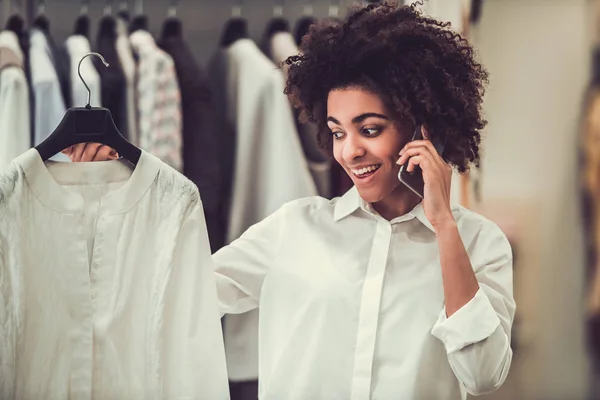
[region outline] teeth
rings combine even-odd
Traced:
[[[354,169],[350,170],[356,175],[363,175],[369,172],[370,172],[374,171],[379,168],[379,165],[372,165],[358,170]]]

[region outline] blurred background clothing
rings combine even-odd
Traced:
[[[74,60],[87,50],[85,37],[92,51],[99,51],[111,64],[108,69],[95,59],[81,70],[92,89],[92,104],[109,108],[120,131],[137,146],[143,136],[153,141],[168,161],[200,188],[213,253],[288,199],[318,194],[331,199],[346,192],[353,184],[338,164],[316,146],[317,126],[301,123],[282,91],[286,73],[280,62],[300,48],[300,38],[313,21],[327,17],[344,18],[347,3],[333,0],[293,1],[256,0],[240,2],[179,0],[175,10],[170,0],[118,1],[90,1],[88,35],[77,32],[75,23],[82,13],[81,0],[48,0],[41,15],[36,0],[1,0],[0,11],[0,168],[52,132],[69,106],[83,106]],[[508,380],[498,392],[482,397],[492,399],[600,399],[600,381],[597,297],[600,290],[597,255],[599,239],[597,176],[600,169],[600,142],[597,62],[598,0],[429,0],[422,11],[450,22],[472,42],[482,63],[491,74],[483,106],[488,125],[484,131],[482,167],[465,177],[454,175],[451,199],[495,221],[510,239],[515,257],[514,280],[517,311],[513,336],[514,358]],[[239,322],[224,320],[234,400],[252,398],[256,392],[256,316],[241,316]],[[130,40],[137,30],[143,37],[136,47]],[[150,91],[144,81],[159,82],[160,88]],[[298,181],[300,186],[278,190],[281,185]],[[150,53],[151,69],[140,70]],[[235,23],[239,10],[246,24]],[[265,83],[264,92],[255,88],[259,80]],[[253,164],[261,155],[264,165]],[[144,55],[141,46],[152,51]]]

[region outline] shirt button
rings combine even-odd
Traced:
[[[95,262],[94,265],[94,267],[98,268],[99,267],[99,263],[97,262]]]
[[[96,294],[94,293],[92,293],[91,296],[92,299],[95,299],[96,298]]]
[[[97,280],[95,276],[93,276],[91,280],[91,281],[95,283]]]

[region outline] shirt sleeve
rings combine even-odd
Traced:
[[[443,342],[447,352],[449,362],[457,378],[471,395],[479,395],[492,392],[500,387],[508,374],[512,358],[512,350],[510,346],[511,330],[515,312],[515,303],[513,296],[512,251],[507,239],[497,226],[491,224],[481,229],[476,240],[471,248],[470,257],[480,288],[472,299],[450,317],[446,317],[446,311],[444,307],[431,333]]]
[[[229,393],[223,339],[212,262],[202,204],[198,201],[182,225],[173,255],[172,267],[166,290],[164,308],[162,356],[163,398],[170,399],[229,399]]]
[[[232,313],[237,314],[246,312],[258,307],[261,289],[265,276],[275,261],[278,245],[278,241],[285,217],[286,209],[285,205],[277,211],[260,222],[252,226],[236,240],[221,249],[213,255],[217,285],[219,303],[222,314]]]

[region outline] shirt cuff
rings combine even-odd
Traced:
[[[436,337],[444,343],[447,353],[456,352],[467,346],[484,340],[491,336],[500,324],[500,320],[484,291],[480,288],[472,299],[448,318],[446,316],[446,309],[444,308],[441,313],[431,332]]]

